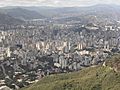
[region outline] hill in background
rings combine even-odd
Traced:
[[[8,15],[12,17],[12,18],[16,18],[21,20],[25,20],[42,19],[46,19],[46,18],[50,19],[57,20],[59,23],[63,21],[64,22],[68,21],[67,20],[71,21],[75,20],[76,21],[80,21],[82,24],[91,23],[99,24],[108,22],[112,22],[119,21],[120,19],[120,6],[114,5],[94,5],[96,6],[82,7],[41,7],[43,6],[39,7],[40,6],[36,7],[28,7],[20,6],[22,7],[18,6],[20,7],[15,6],[11,7],[6,7],[0,8],[0,13]]]
[[[8,9],[6,10],[7,14],[16,18],[22,19],[25,20],[37,19],[41,19],[45,17],[41,15],[37,12],[24,9],[20,8],[14,8],[12,9]]]
[[[6,24],[11,25],[24,23],[24,21],[16,18],[13,18],[13,17],[6,14],[0,13],[0,24]]]
[[[2,8],[0,11],[2,13],[4,13],[15,18],[21,19],[24,20],[39,19],[46,18],[38,13],[38,12],[25,9],[21,7],[12,7],[10,8]]]

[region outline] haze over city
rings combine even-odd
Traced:
[[[0,0],[0,90],[120,90],[120,0]]]

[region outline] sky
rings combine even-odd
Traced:
[[[120,0],[0,0],[0,5],[1,7],[10,6],[47,6],[62,7],[67,7],[82,6],[90,6],[98,4],[115,4],[120,5]]]

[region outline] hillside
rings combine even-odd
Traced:
[[[56,17],[56,16],[58,17],[63,16],[63,17],[67,15],[67,16],[72,17],[70,16],[74,17],[73,16],[75,17],[86,16],[92,15],[95,16],[102,18],[118,19],[120,15],[120,6],[118,5],[109,5],[103,4],[99,4],[97,5],[85,7],[51,7],[43,6],[39,6],[23,7],[25,6],[17,7],[7,7],[1,8],[0,12],[6,12],[7,14],[19,17],[21,16],[25,18],[25,19],[29,19],[34,18],[32,19],[38,18],[36,19],[44,18],[44,16],[47,17]]]
[[[14,18],[6,14],[4,14],[0,13],[0,24],[10,24],[8,25],[13,24],[20,24],[25,22],[19,19]]]
[[[51,16],[55,17],[53,16],[64,16],[62,17],[66,16],[66,15],[71,17],[72,16],[78,17],[85,16],[94,15],[92,16],[97,16],[97,17],[105,19],[105,18],[114,19],[112,20],[118,19],[120,15],[119,10],[120,12],[120,6],[114,5],[107,5],[102,4],[93,6],[85,7],[53,7],[55,8],[51,7],[28,7],[24,9],[26,9],[38,12],[39,13],[44,16],[49,16],[47,17]]]
[[[109,64],[108,66],[105,67],[103,66],[92,67],[84,69],[78,72],[69,73],[65,74],[53,75],[45,77],[37,83],[36,83],[31,86],[27,88],[21,89],[22,90],[119,90],[120,86],[120,74],[119,72],[115,72],[114,70],[110,68]],[[119,59],[120,61],[120,58]]]
[[[41,19],[45,18],[45,17],[38,13],[38,12],[25,9],[18,7],[15,7],[11,8],[4,8],[0,10],[0,12],[4,13],[10,16],[20,19],[26,20],[37,19]]]

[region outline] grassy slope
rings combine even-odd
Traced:
[[[28,88],[21,89],[24,90],[120,90],[120,73],[117,73],[112,70],[108,67],[96,66],[98,67],[92,67],[84,69],[78,72],[70,73],[66,74],[52,75],[44,78],[38,82],[39,83],[34,84]]]

